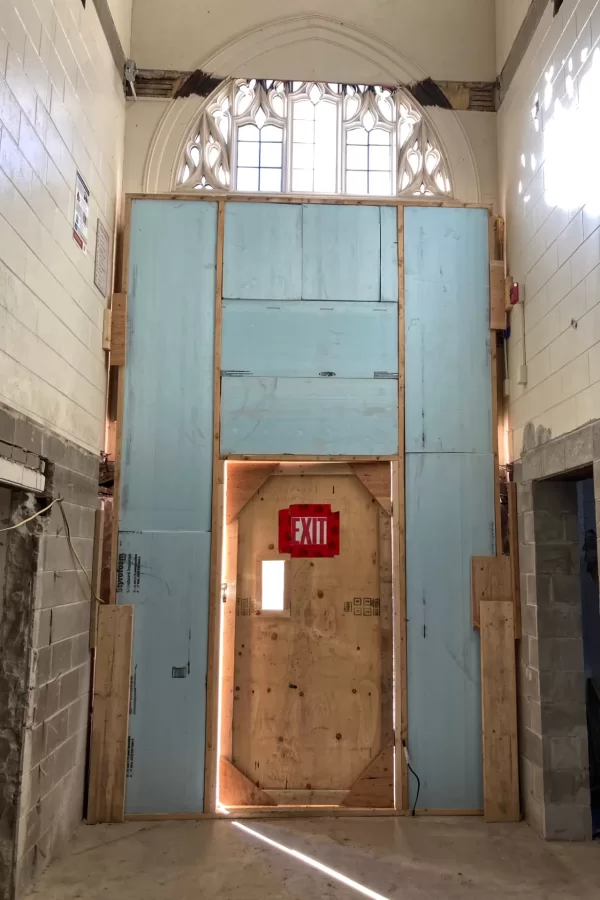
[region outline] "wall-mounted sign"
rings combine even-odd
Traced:
[[[84,253],[87,253],[87,249],[89,225],[89,199],[90,193],[87,185],[78,171],[76,177],[73,228],[73,237]]]
[[[331,558],[340,554],[340,512],[332,512],[330,505],[314,504],[298,504],[279,511],[279,553],[290,554],[292,558]]]

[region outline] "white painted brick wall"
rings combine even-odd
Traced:
[[[498,115],[501,202],[507,224],[509,273],[524,286],[525,304],[526,361],[528,368],[528,383],[525,387],[517,385],[519,369],[523,361],[521,310],[512,313],[512,334],[509,342],[510,410],[512,457],[521,456],[524,430],[528,423],[550,430],[554,438],[600,416],[600,206],[583,205],[577,199],[569,209],[550,203],[545,154],[545,137],[557,98],[566,107],[578,102],[579,83],[591,67],[594,49],[600,45],[600,0],[565,0],[559,14],[553,18],[550,4]],[[571,166],[565,166],[564,179],[567,186],[574,173],[597,165],[598,148],[574,141]],[[552,70],[552,100],[548,111],[544,107],[545,75]],[[531,115],[537,94],[541,98],[540,127],[537,133]],[[568,60],[572,60],[573,96],[567,95]]]
[[[101,344],[103,313],[106,301],[93,284],[93,264],[97,221],[102,221],[112,238],[122,173],[125,103],[119,78],[92,2],[84,9],[81,0],[0,0],[0,400],[91,450],[98,450],[103,443],[105,388],[105,362]],[[72,237],[75,181],[78,169],[91,190],[88,255],[84,255]]]

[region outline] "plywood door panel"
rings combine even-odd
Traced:
[[[208,609],[211,534],[205,533],[155,533],[120,534],[119,547],[118,602],[135,604],[135,622],[129,731],[129,749],[126,811],[133,814],[171,812],[201,812],[203,808],[204,782]]]
[[[257,203],[230,203],[226,203],[225,230],[223,297],[229,299],[256,300],[299,300],[302,296],[302,205],[280,205]]]
[[[309,300],[353,301],[376,302],[381,301],[381,226],[380,209],[376,207],[305,205],[303,209],[303,276],[302,299]]]
[[[217,204],[182,204],[177,202],[145,200],[133,203],[131,229],[128,304],[127,347],[122,464],[121,528],[125,530],[211,530],[211,500],[214,332],[215,328],[215,273]]]
[[[479,635],[472,630],[470,585],[472,555],[491,555],[494,551],[494,527],[493,454],[407,454],[406,461],[406,542],[408,681],[408,734],[411,763],[421,780],[420,808],[453,809],[482,809],[481,698]],[[411,803],[415,796],[414,782],[411,778]]]
[[[387,303],[311,302],[239,301],[227,300],[223,305],[222,371],[226,373],[232,372],[253,376],[372,378],[384,375],[398,376],[397,304]]]
[[[406,431],[406,452],[487,452],[492,445],[492,417],[489,312],[488,213],[484,210],[466,210],[406,208],[405,213]]]
[[[272,477],[243,510],[239,520],[238,591],[233,729],[233,762],[246,776],[266,790],[348,790],[382,749],[381,695],[382,667],[381,623],[373,599],[379,600],[379,506],[356,478],[345,476],[276,476]],[[256,572],[259,559],[272,558],[278,544],[278,511],[298,502],[329,503],[341,516],[341,554],[333,559],[291,560],[291,606],[289,615],[256,614]]]
[[[398,452],[398,393],[396,379],[380,379],[223,377],[221,403],[221,452],[225,454],[302,455],[377,455],[390,456]]]

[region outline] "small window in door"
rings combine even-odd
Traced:
[[[263,559],[259,561],[258,584],[258,608],[261,613],[274,614],[289,614],[289,609],[287,585],[287,573],[288,561],[280,559]]]

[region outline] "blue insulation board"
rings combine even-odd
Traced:
[[[398,453],[398,384],[396,379],[290,378],[264,377],[223,377],[221,400],[221,449],[225,454],[306,455],[392,455]]]
[[[321,302],[291,301],[285,302],[228,300],[223,302],[222,371],[248,375],[290,377],[318,377],[327,373],[331,377],[354,378],[372,378],[384,375],[398,376],[398,304],[386,303]]]
[[[129,269],[127,347],[122,452],[122,467],[117,600],[135,606],[132,688],[126,799],[126,813],[199,812],[203,806],[211,522],[213,403],[217,204],[145,199],[133,201]]]
[[[422,781],[418,807],[450,810],[483,808],[480,655],[479,636],[471,627],[470,557],[495,554],[494,477],[489,329],[488,211],[467,209],[409,208],[405,209],[406,468],[406,508],[408,739],[412,765]],[[415,798],[415,782],[411,777],[411,804]]]

